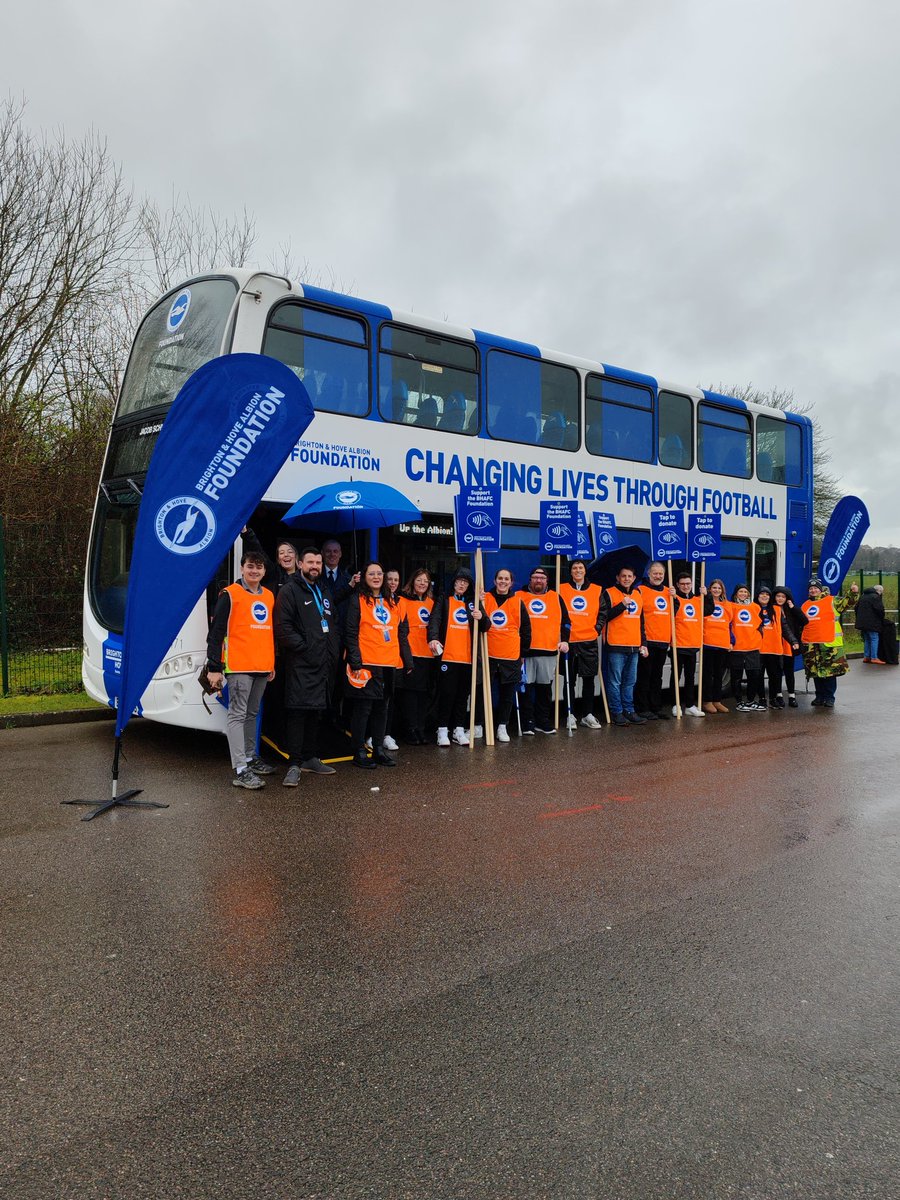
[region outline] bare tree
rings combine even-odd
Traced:
[[[144,252],[140,265],[149,295],[153,297],[174,287],[183,279],[224,266],[241,267],[248,265],[256,242],[255,221],[245,208],[239,215],[229,218],[223,217],[209,207],[195,207],[188,198],[183,198],[173,192],[171,207],[163,209],[153,201],[145,200],[139,208],[137,223]]]
[[[746,402],[809,417],[812,423],[813,439],[814,537],[816,544],[820,541],[836,503],[843,494],[839,478],[828,468],[832,457],[828,446],[830,438],[824,431],[820,418],[814,412],[813,401],[797,401],[792,390],[773,388],[765,392],[751,384],[728,388],[721,384],[711,389],[725,395],[732,396]]]

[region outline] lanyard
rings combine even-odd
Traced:
[[[309,588],[317,607],[319,613],[322,629],[325,633],[329,632],[328,622],[325,616],[323,600],[317,584],[307,582]]]

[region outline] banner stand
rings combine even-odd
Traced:
[[[169,804],[150,801],[137,801],[131,798],[142,793],[142,789],[129,789],[118,795],[118,784],[119,762],[122,737],[118,735],[115,739],[115,744],[112,777],[112,794],[110,800],[104,801],[82,799],[60,801],[62,805],[85,806],[94,806],[94,810],[80,819],[84,821],[88,821],[115,807],[156,808],[168,808]]]

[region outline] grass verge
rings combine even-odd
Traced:
[[[11,695],[7,697],[0,697],[0,717],[16,715],[67,711],[90,708],[101,708],[106,707],[91,699],[85,692],[81,692],[46,695]]]

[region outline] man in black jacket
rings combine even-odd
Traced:
[[[884,665],[883,659],[879,657],[879,638],[883,628],[885,619],[885,611],[882,597],[883,588],[880,584],[864,590],[858,602],[855,615],[856,629],[864,635],[864,662]]]
[[[276,641],[283,665],[285,693],[285,709],[289,766],[283,781],[283,786],[298,786],[301,771],[331,775],[335,770],[321,761],[317,755],[317,740],[321,714],[329,704],[339,647],[339,636],[331,589],[321,587],[322,555],[314,546],[301,551],[299,569],[281,589],[276,600],[274,619]]]

